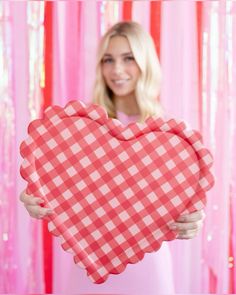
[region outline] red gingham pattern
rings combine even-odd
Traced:
[[[202,145],[201,136],[198,132],[187,129],[184,123],[173,119],[165,121],[154,116],[147,119],[145,123],[131,123],[127,127],[117,120],[108,118],[106,112],[102,107],[95,105],[85,106],[82,102],[74,101],[67,104],[64,109],[57,106],[49,107],[45,112],[43,119],[34,120],[29,126],[28,131],[29,136],[21,145],[21,154],[24,159],[21,168],[21,175],[28,182],[27,193],[44,198],[47,206],[51,207],[55,212],[49,223],[49,231],[56,236],[60,236],[63,249],[73,254],[75,263],[86,270],[89,277],[94,283],[101,283],[105,281],[110,273],[117,274],[123,271],[128,263],[136,263],[143,259],[144,253],[157,251],[164,240],[174,240],[175,234],[167,228],[169,223],[175,221],[180,214],[192,212],[203,208],[206,201],[205,192],[211,188],[214,182],[213,177],[209,169],[212,164],[212,158],[208,150]]]

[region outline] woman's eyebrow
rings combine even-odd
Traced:
[[[134,55],[133,54],[132,52],[126,52],[128,53],[123,53],[122,56],[130,55]]]
[[[127,53],[122,53],[121,56],[132,55],[134,54],[131,52],[125,52]],[[111,56],[113,55],[109,53],[105,53],[104,56]]]

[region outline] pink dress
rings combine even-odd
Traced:
[[[168,242],[164,242],[158,252],[146,254],[143,260],[136,264],[128,264],[126,270],[122,273],[118,275],[110,275],[105,283],[101,284],[95,284],[90,281],[86,274],[86,272],[74,264],[71,254],[64,252],[60,247],[58,239],[54,239],[54,280],[53,293],[61,293],[66,294],[70,293],[97,294],[123,294],[144,295],[165,293],[166,294],[174,294],[174,289],[171,258]],[[122,112],[117,112],[117,117],[124,125],[137,120],[139,116],[128,116]]]

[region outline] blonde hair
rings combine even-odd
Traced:
[[[110,28],[102,38],[99,45],[97,54],[96,77],[93,94],[93,103],[103,106],[107,111],[109,117],[114,118],[116,117],[116,112],[112,97],[111,92],[105,83],[102,73],[102,60],[108,46],[111,37],[118,36],[125,36],[128,40],[134,57],[140,69],[141,74],[136,86],[135,93],[140,112],[140,122],[144,122],[147,117],[154,115],[161,115],[162,111],[159,101],[161,78],[161,70],[159,60],[157,56],[153,40],[149,34],[143,29],[141,25],[135,22],[119,22]]]

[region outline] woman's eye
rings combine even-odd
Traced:
[[[112,63],[113,61],[113,59],[111,58],[104,58],[103,61],[103,63]]]
[[[127,56],[126,58],[125,56],[125,61],[134,61],[135,60],[133,56]]]

